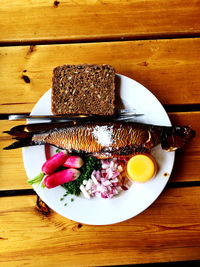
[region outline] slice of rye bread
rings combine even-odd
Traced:
[[[115,111],[115,71],[113,67],[105,64],[103,65],[91,65],[84,64],[80,65],[65,65],[56,67],[53,71],[52,86],[52,90],[51,105],[52,113],[56,115],[71,114],[78,114],[113,115]]]

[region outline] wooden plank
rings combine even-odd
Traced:
[[[196,136],[190,143],[185,146],[184,150],[176,153],[176,159],[172,175],[169,182],[196,181],[200,181],[200,141],[199,128],[200,130],[200,112],[192,112],[190,113],[176,113],[170,114],[173,124],[184,125],[191,125],[194,130],[196,130]],[[0,157],[1,161],[0,168],[0,190],[15,189],[21,189],[32,188],[26,181],[27,177],[24,169],[22,157],[22,153],[21,149],[11,150],[6,151],[2,149],[12,143],[12,139],[7,135],[2,133],[2,131],[9,130],[10,128],[19,124],[23,124],[23,122],[18,122],[2,121],[0,127]]]
[[[171,178],[169,179],[172,181],[200,181],[200,163],[199,165],[200,159],[200,135],[199,131],[200,127],[200,112],[187,112],[183,113],[173,113],[169,114],[171,121],[173,125],[191,125],[191,127],[195,130],[196,134],[195,138],[182,149],[177,151],[176,154],[175,162],[174,167]]]
[[[27,182],[27,178],[23,163],[22,154],[22,149],[11,150],[7,151],[3,150],[3,147],[5,147],[12,143],[14,141],[7,134],[3,134],[2,132],[11,128],[19,124],[19,122],[3,121],[1,121],[0,124],[0,182],[0,190],[17,189],[25,189],[32,188]]]
[[[200,187],[191,187],[187,188],[166,189],[153,205],[142,213],[134,218],[118,224],[105,226],[96,226],[84,225],[69,220],[52,211],[44,215],[35,208],[36,196],[5,197],[0,199],[1,207],[0,215],[1,227],[1,242],[0,246],[1,254],[0,262],[14,266],[21,266],[27,264],[30,266],[56,266],[60,265],[69,266],[94,266],[159,262],[191,260],[195,260],[199,259],[200,253],[200,225],[198,213],[200,215]]]
[[[1,43],[16,42],[16,43],[29,42],[52,42],[59,41],[107,39],[140,38],[160,36],[180,36],[189,34],[196,35],[200,33],[200,24],[199,17],[200,5],[198,0],[185,1],[179,0],[174,1],[150,0],[149,1],[137,0],[122,1],[118,0],[114,1],[110,0],[97,1],[91,0],[80,1],[68,0],[59,1],[39,0],[23,2],[19,0],[7,1],[1,6],[0,13]]]
[[[0,47],[0,78],[1,82],[0,87],[0,112],[30,112],[34,105],[45,92],[51,87],[52,71],[55,66],[65,64],[96,63],[100,64],[105,63],[113,65],[117,72],[132,78],[144,85],[158,97],[162,104],[196,104],[200,103],[200,90],[199,92],[200,80],[199,72],[200,64],[199,58],[200,52],[200,39],[196,38],[192,39],[183,39],[144,41],[118,42],[82,44],[59,45],[10,47]]]

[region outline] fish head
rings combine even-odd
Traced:
[[[174,151],[181,148],[192,139],[195,135],[195,131],[189,126],[178,126],[174,127],[169,127],[168,129],[164,129],[161,134],[160,140],[162,148],[167,151]]]

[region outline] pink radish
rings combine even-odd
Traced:
[[[44,185],[48,188],[50,189],[68,182],[72,181],[76,179],[80,176],[80,171],[76,169],[70,168],[71,169],[67,169],[57,172],[56,172],[48,176],[44,179]]]
[[[81,168],[83,166],[83,162],[82,158],[81,158],[78,156],[69,156],[66,160],[63,165],[64,167],[75,168]]]
[[[63,165],[64,161],[65,162],[68,157],[68,155],[66,151],[62,151],[58,153],[53,156],[44,163],[42,167],[42,172],[46,174],[52,174],[59,166]]]

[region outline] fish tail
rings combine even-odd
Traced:
[[[160,133],[160,137],[161,147],[165,150],[169,151],[173,151],[177,149],[181,148],[192,139],[195,135],[195,131],[190,128],[192,127],[188,126],[173,126],[171,127],[165,127],[161,128]]]
[[[12,136],[13,138],[11,139],[15,139],[18,140],[12,143],[12,144],[8,146],[3,148],[5,150],[9,150],[24,147],[36,145],[32,140],[33,134],[32,132],[28,132],[25,125],[21,125],[12,128],[8,131],[4,131],[3,133],[6,133]]]
[[[5,150],[10,150],[19,148],[24,147],[36,145],[31,139],[25,139],[21,140],[14,142],[10,145],[9,146],[2,148]]]
[[[41,133],[47,132],[53,128],[57,128],[57,129],[69,126],[75,124],[72,122],[67,123],[63,123],[57,122],[59,123],[41,123],[29,124],[19,125],[12,128],[8,131],[4,131],[3,133],[6,133],[12,136],[13,138],[14,139],[19,140],[15,142],[7,147],[3,148],[3,149],[7,150],[14,149],[27,146],[32,146],[40,144],[40,145],[44,144],[43,140],[40,140],[39,143],[33,140],[33,136],[39,134],[43,134]]]

